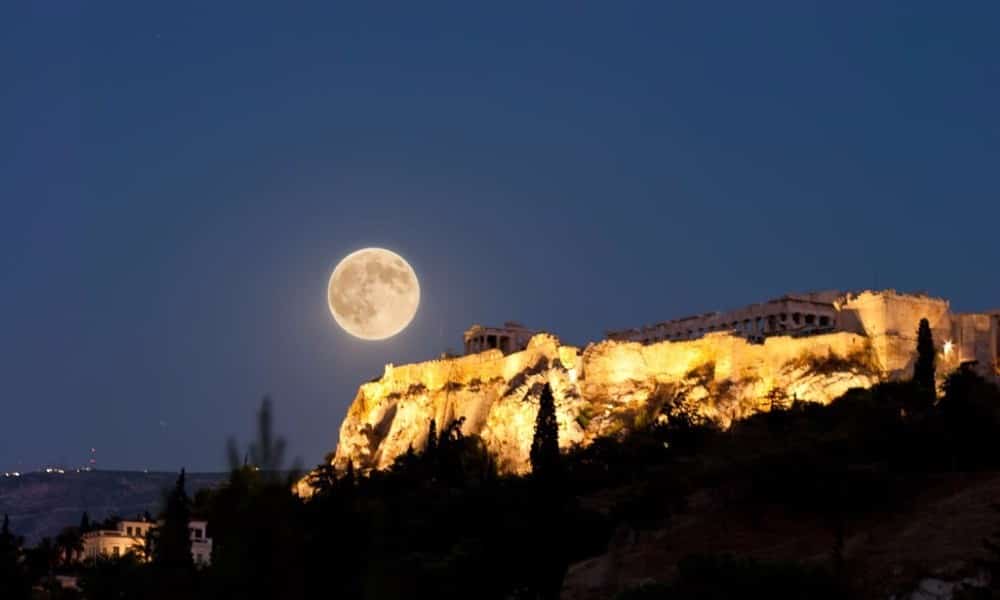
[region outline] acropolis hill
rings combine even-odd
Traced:
[[[1000,310],[973,314],[954,314],[945,299],[886,290],[855,293],[823,292],[788,296],[726,312],[705,314],[634,329],[608,332],[607,339],[580,348],[561,344],[556,335],[532,332],[513,322],[498,328],[475,326],[465,333],[465,356],[398,366],[387,364],[382,378],[362,385],[342,425],[333,464],[342,469],[351,460],[356,468],[385,468],[410,447],[423,449],[431,418],[440,426],[464,416],[463,433],[479,435],[504,472],[526,472],[541,386],[551,383],[556,401],[560,445],[564,448],[614,434],[659,418],[664,403],[680,404],[726,428],[735,420],[769,408],[775,399],[828,403],[853,387],[869,387],[882,381],[906,378],[912,374],[919,320],[928,318],[934,337],[939,381],[964,362],[975,362],[974,368],[988,378],[1000,380]]]

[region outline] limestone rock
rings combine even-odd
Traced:
[[[498,349],[460,357],[399,366],[387,365],[381,378],[361,386],[340,428],[340,440],[332,463],[340,470],[350,461],[359,469],[384,469],[411,447],[419,451],[425,444],[430,419],[435,419],[439,430],[454,419],[464,417],[463,434],[480,436],[504,473],[526,473],[541,387],[548,382],[554,390],[561,448],[588,444],[598,437],[616,435],[659,418],[664,402],[680,403],[721,426],[770,407],[776,399],[828,403],[852,387],[870,387],[883,378],[883,372],[866,336],[840,332],[803,338],[773,337],[758,345],[725,333],[713,333],[696,340],[645,345],[632,342],[602,341],[583,349],[563,345],[551,334],[534,335],[524,351],[503,355]]]

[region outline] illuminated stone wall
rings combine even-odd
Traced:
[[[387,365],[382,379],[362,385],[342,426],[334,464],[343,468],[350,459],[360,468],[385,468],[410,447],[419,450],[425,445],[429,421],[434,418],[440,429],[454,418],[465,417],[464,433],[480,435],[504,471],[523,472],[527,467],[540,387],[547,382],[554,388],[561,445],[587,444],[597,437],[614,434],[655,418],[664,402],[685,402],[701,415],[728,426],[731,421],[762,410],[773,390],[782,390],[790,401],[797,399],[827,403],[852,387],[870,387],[882,377],[865,337],[850,333],[837,333],[807,338],[774,337],[761,344],[751,344],[741,337],[715,333],[693,341],[650,344],[606,341],[580,349],[561,345],[554,336],[543,334],[533,337],[526,350],[505,356],[498,350],[457,358],[399,366]]]
[[[920,318],[928,318],[936,344],[939,381],[964,361],[978,360],[981,374],[1000,376],[996,347],[1000,341],[1000,314],[951,314],[947,300],[920,295],[901,294],[891,291],[846,294],[834,302],[837,332],[800,337],[772,336],[753,344],[741,335],[713,332],[694,340],[647,343],[605,340],[581,349],[562,345],[556,337],[544,333],[532,337],[525,350],[505,355],[498,349],[460,357],[399,366],[387,365],[381,379],[362,385],[342,425],[334,464],[342,469],[350,459],[358,468],[385,468],[409,448],[423,449],[430,420],[435,419],[439,431],[453,419],[464,417],[463,433],[479,435],[505,472],[523,472],[529,468],[528,458],[541,386],[548,381],[555,393],[560,444],[564,448],[628,430],[657,418],[664,403],[678,404],[727,428],[734,420],[768,409],[774,400],[828,403],[853,387],[869,387],[882,380],[910,377],[915,356],[916,334]]]
[[[905,378],[912,375],[918,326],[922,318],[928,318],[938,355],[938,375],[940,381],[963,362],[976,361],[978,371],[985,376],[994,376],[997,359],[997,319],[989,314],[952,314],[948,300],[915,294],[901,294],[890,290],[846,296],[839,308],[838,328],[857,332],[869,338],[879,362],[890,378]]]
[[[730,332],[750,338],[760,338],[773,335],[788,335],[794,332],[805,333],[826,333],[835,330],[836,312],[835,301],[844,294],[835,290],[802,294],[793,294],[723,312],[712,312],[662,322],[637,328],[606,331],[606,338],[618,341],[634,341],[646,343],[695,339],[712,332]]]

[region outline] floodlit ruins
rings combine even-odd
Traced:
[[[1000,310],[977,313],[953,313],[947,300],[920,294],[903,294],[890,289],[876,292],[847,293],[832,291],[785,295],[775,299],[724,312],[714,312],[681,318],[632,329],[607,331],[607,339],[648,343],[697,339],[711,332],[721,332],[759,342],[774,336],[810,336],[838,332],[854,333],[869,338],[881,363],[891,377],[903,376],[906,370],[912,368],[917,326],[921,318],[928,318],[935,339],[941,347],[945,364],[975,361],[978,371],[987,376],[995,375],[1000,368],[997,361],[1000,342]]]
[[[505,472],[526,472],[540,388],[549,382],[555,395],[560,445],[565,448],[615,434],[660,418],[665,404],[681,405],[724,427],[741,418],[767,409],[774,398],[827,404],[850,389],[912,376],[919,320],[928,319],[935,341],[938,382],[965,362],[982,375],[1000,382],[1000,310],[957,314],[946,299],[886,290],[854,293],[827,292],[795,294],[725,312],[714,312],[632,329],[609,331],[606,338],[581,348],[565,345],[553,334],[532,332],[516,322],[495,328],[476,325],[464,333],[465,355],[406,365],[386,365],[383,377],[362,385],[343,422],[333,464],[342,469],[350,461],[359,468],[386,468],[401,454],[424,445],[431,418],[440,425],[464,416],[463,433],[479,435]]]
[[[463,337],[465,354],[471,354],[493,349],[498,349],[505,354],[520,351],[526,348],[530,339],[536,332],[528,329],[520,323],[507,320],[502,327],[489,327],[476,324],[466,330]]]

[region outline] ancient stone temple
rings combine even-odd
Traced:
[[[472,354],[492,349],[497,349],[506,354],[523,350],[530,339],[536,332],[528,329],[518,322],[508,321],[501,327],[491,327],[475,324],[464,332],[464,354]]]

